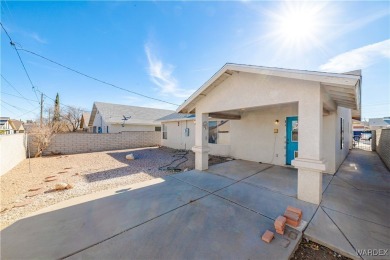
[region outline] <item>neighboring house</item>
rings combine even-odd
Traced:
[[[10,119],[9,121],[10,125],[12,128],[15,134],[18,133],[24,133],[25,131],[25,129],[23,125],[23,122],[19,120],[14,120]]]
[[[89,124],[90,116],[91,114],[87,112],[83,112],[80,121],[80,129],[86,132],[90,132],[90,129],[88,125]]]
[[[173,113],[155,121],[161,122],[162,133],[161,138],[161,145],[164,146],[176,149],[181,149],[188,150],[192,148],[195,144],[194,131],[194,124],[195,116],[191,114],[185,114]]]
[[[8,117],[0,117],[0,134],[13,134],[14,132],[14,131],[11,126],[9,120],[11,119]]]
[[[352,147],[352,118],[360,121],[360,109],[361,77],[360,70],[342,74],[284,69],[234,64],[226,64],[177,109],[176,113],[195,114],[194,132],[190,130],[190,134],[194,133],[195,146],[191,149],[195,152],[195,169],[204,170],[208,168],[208,153],[224,154],[234,158],[277,165],[292,165],[298,169],[298,199],[318,204],[321,200],[322,192],[322,172],[334,174],[345,158]],[[167,141],[176,134],[170,132],[171,121],[165,120]]]
[[[171,110],[167,110],[143,107],[132,106],[98,102],[94,102],[88,126],[91,128],[93,133],[117,133],[127,131],[161,131],[161,124],[155,120],[175,112]]]
[[[386,128],[390,128],[390,117],[385,117],[383,118],[373,118],[369,119],[368,125],[370,130],[374,130]]]

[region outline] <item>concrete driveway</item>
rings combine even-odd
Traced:
[[[211,166],[207,173],[194,170],[119,189],[70,200],[46,209],[28,218],[22,219],[1,232],[2,259],[66,258],[77,259],[93,258],[106,259],[151,259],[198,259],[202,258],[247,259],[288,259],[302,238],[302,230],[312,238],[343,253],[350,252],[342,248],[346,241],[353,244],[361,238],[360,232],[367,230],[373,234],[369,238],[375,239],[365,245],[376,247],[389,246],[389,231],[383,214],[388,214],[389,191],[386,184],[380,184],[379,180],[389,180],[379,174],[371,174],[371,178],[363,174],[349,173],[348,159],[335,177],[325,174],[323,179],[324,199],[321,207],[295,199],[297,173],[295,169],[238,160]],[[261,241],[261,234],[268,229],[273,230],[273,220],[282,213],[289,204],[303,209],[303,220],[301,226],[295,229],[288,227],[285,236],[277,235],[269,245]],[[356,191],[342,185],[343,181],[361,187]],[[360,205],[356,198],[359,194],[366,198]],[[355,161],[355,151],[348,158]],[[334,216],[341,214],[347,215],[339,218]],[[338,226],[326,226],[331,222]],[[341,234],[346,240],[338,240]],[[332,232],[338,228],[339,232]]]
[[[259,182],[266,181],[272,182],[270,176],[285,168],[251,162],[237,160],[211,167],[209,172],[189,171],[150,182],[132,186],[128,189],[121,189],[119,194],[113,191],[84,198],[77,198],[52,207],[15,223],[1,232],[2,259],[39,258],[89,258],[112,259],[130,258],[197,259],[201,258],[248,259],[288,259],[303,236],[300,231],[288,227],[285,236],[276,235],[275,239],[268,245],[261,240],[262,233],[268,229],[273,229],[273,221],[289,205],[297,206],[303,209],[304,220],[308,221],[315,212],[316,206],[295,199],[288,190],[284,193],[280,183],[273,189],[264,188]],[[287,174],[296,174],[295,170],[288,170]],[[293,181],[286,177],[286,185]]]

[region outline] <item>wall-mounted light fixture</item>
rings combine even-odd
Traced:
[[[278,125],[279,124],[279,120],[275,120],[275,124]]]

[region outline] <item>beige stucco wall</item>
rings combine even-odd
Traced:
[[[285,118],[289,116],[297,116],[298,112],[297,104],[292,104],[275,107],[263,108],[255,111],[243,112],[240,120],[231,120],[231,156],[235,158],[265,163],[269,163],[277,165],[285,165],[286,161],[286,152],[285,148],[286,134]],[[279,120],[279,124],[275,124],[275,120]],[[274,129],[278,129],[278,133],[274,133]]]
[[[195,145],[195,141],[194,137],[195,133],[194,128],[194,120],[187,120],[185,121],[179,121],[163,122],[167,127],[167,139],[162,139],[162,131],[161,134],[161,145],[175,149],[182,149],[189,150]],[[189,128],[189,137],[185,136],[185,128]]]
[[[121,124],[111,124],[113,125],[109,125],[109,133],[116,133],[130,131],[155,131],[155,127],[157,126],[151,125],[125,125],[123,128]]]
[[[90,132],[93,132],[93,126],[96,126],[96,132],[98,132],[98,127],[102,127],[102,133],[107,133],[107,125],[108,127],[108,133],[117,133],[131,131],[155,131],[155,127],[160,125],[156,124],[155,126],[153,125],[135,125],[127,124],[123,127],[122,128],[122,124],[113,124],[105,122],[105,121],[100,114],[96,114],[93,124],[91,128]]]
[[[14,134],[10,135],[0,135],[0,176],[4,174],[10,170],[23,160],[26,159],[26,144],[27,136],[24,134]]]

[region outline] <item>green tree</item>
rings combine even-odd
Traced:
[[[53,122],[59,122],[60,120],[60,102],[59,95],[57,92],[56,98],[54,104],[54,109]]]

